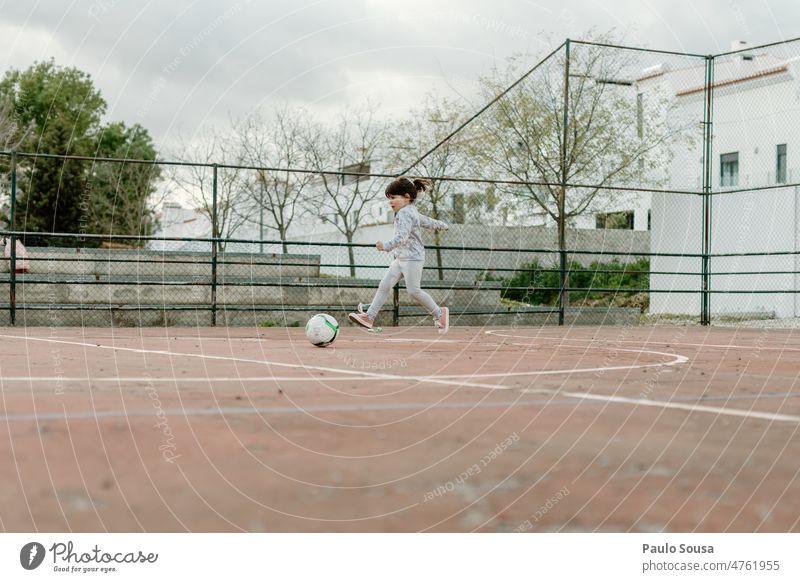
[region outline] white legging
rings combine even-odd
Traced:
[[[428,310],[431,315],[438,318],[441,314],[441,309],[427,292],[423,291],[420,285],[424,261],[395,259],[381,281],[367,312],[370,318],[375,319],[377,315],[387,300],[392,289],[399,281],[401,277],[405,279],[406,289],[409,295],[416,301]]]

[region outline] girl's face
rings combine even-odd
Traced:
[[[401,195],[391,195],[389,198],[389,204],[393,211],[397,212],[401,209],[407,205],[411,203],[411,198],[406,194]]]

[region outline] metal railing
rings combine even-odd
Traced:
[[[355,303],[313,302],[305,305],[294,301],[233,303],[219,298],[220,288],[279,288],[286,293],[303,289],[360,290],[367,301],[377,285],[377,279],[357,279],[341,276],[320,277],[319,269],[324,266],[341,267],[341,263],[323,263],[310,253],[325,247],[371,248],[366,244],[244,239],[225,239],[227,243],[279,245],[304,250],[296,255],[227,254],[192,253],[191,267],[196,267],[194,275],[163,273],[168,265],[187,265],[187,257],[171,257],[182,251],[120,251],[116,249],[99,249],[94,257],[85,250],[77,255],[70,248],[66,256],[39,256],[33,251],[28,258],[32,271],[21,276],[14,272],[15,255],[10,256],[8,304],[0,307],[8,309],[12,325],[16,322],[16,312],[20,307],[28,310],[131,311],[205,311],[211,315],[211,325],[216,325],[218,311],[280,312],[344,311],[354,308]],[[552,273],[561,281],[561,268],[525,265],[521,257],[561,254],[557,250],[541,248],[528,249],[442,246],[438,249],[467,254],[492,252],[496,258],[505,253],[520,258],[521,265],[513,268],[490,265],[470,266],[444,266],[445,270],[475,275],[471,281],[426,281],[428,290],[466,291],[474,294],[453,308],[453,316],[552,314],[562,321],[568,307],[562,300],[564,293],[589,295],[628,296],[636,294],[697,295],[697,288],[656,288],[649,283],[653,275],[702,277],[702,270],[682,271],[633,270],[626,268],[569,268],[569,275],[590,275],[592,284],[565,286],[533,283],[537,277]],[[44,285],[88,288],[165,287],[175,290],[205,288],[210,290],[209,301],[152,303],[92,300],[91,291],[80,303],[59,303],[26,300],[20,305],[17,299],[20,286],[31,288]],[[2,231],[0,235],[15,240],[27,237],[138,242],[161,241],[216,243],[218,238],[157,237],[148,236],[30,233],[22,231]],[[547,305],[517,301],[512,304],[470,305],[474,297],[484,292],[495,292],[501,296],[536,294],[554,296]],[[392,324],[397,325],[401,319],[422,315],[416,306],[401,304],[399,291],[404,287],[397,285],[388,310],[392,315]],[[611,287],[595,284],[594,279],[605,275],[626,275],[636,278],[641,284]],[[757,289],[710,289],[709,294],[793,293],[795,290]],[[628,257],[668,257],[701,261],[702,254],[629,252]],[[721,258],[797,255],[790,252],[770,253],[726,253],[710,256]],[[620,251],[590,251],[567,250],[569,255],[620,256]],[[65,268],[78,263],[95,264],[99,267],[69,274]],[[508,275],[530,277],[532,284],[515,286]],[[720,275],[763,275],[766,271],[738,271],[716,273]],[[143,274],[141,268],[154,266],[163,271],[161,275]],[[284,274],[283,270],[311,266],[311,272]],[[358,263],[357,268],[380,269],[377,265]],[[767,271],[772,274],[793,275],[799,271]],[[244,268],[238,277],[230,268]],[[252,275],[253,269],[261,269],[257,276]]]

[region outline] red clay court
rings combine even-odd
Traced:
[[[800,439],[799,334],[792,331],[687,327],[455,328],[442,337],[431,328],[408,327],[372,334],[345,327],[333,347],[311,347],[301,329],[185,328],[100,329],[8,328],[0,331],[3,441],[0,527],[5,531],[283,531],[619,531],[800,532]]]

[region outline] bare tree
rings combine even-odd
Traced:
[[[284,106],[273,110],[268,116],[260,108],[243,119],[233,122],[234,130],[240,145],[244,165],[266,168],[306,168],[308,157],[306,148],[309,123],[308,116],[304,111]],[[247,201],[240,212],[248,213],[255,209],[259,214],[259,238],[264,239],[263,227],[276,231],[283,244],[283,253],[287,252],[286,240],[288,231],[295,219],[303,214],[302,196],[313,176],[309,173],[264,169],[246,172],[242,181],[243,192]],[[245,220],[253,221],[252,215],[245,215]],[[270,219],[264,223],[265,211]]]
[[[481,164],[489,174],[519,182],[499,187],[531,206],[540,209],[557,225],[559,250],[566,250],[566,227],[572,218],[612,206],[623,193],[608,186],[629,187],[635,191],[635,184],[657,186],[659,169],[668,164],[670,144],[678,140],[688,140],[694,125],[675,127],[669,123],[669,99],[658,91],[638,96],[634,80],[639,70],[632,52],[578,43],[572,44],[569,59],[564,48],[491,106],[481,120],[479,133],[483,138],[472,151],[480,152]],[[520,59],[512,59],[507,70],[481,80],[486,96],[494,95],[520,77]],[[598,41],[611,42],[613,38],[603,37]],[[650,114],[642,115],[643,106]]]
[[[429,93],[425,97],[421,108],[410,110],[408,118],[398,123],[394,129],[387,156],[391,167],[401,169],[414,160],[419,158],[429,151],[432,146],[444,142],[418,162],[411,170],[411,174],[431,179],[434,186],[419,198],[418,204],[425,213],[438,220],[453,221],[463,221],[464,216],[459,216],[454,206],[457,195],[463,202],[472,192],[468,192],[466,183],[453,180],[437,180],[438,178],[464,176],[469,173],[472,159],[466,155],[458,139],[445,140],[463,121],[463,107],[453,101]],[[433,233],[436,250],[438,276],[441,281],[444,277],[439,230]],[[481,196],[475,196],[477,201]]]
[[[214,205],[214,164],[229,165],[241,165],[241,152],[232,137],[214,128],[206,128],[190,141],[181,137],[181,147],[175,158],[188,163],[205,164],[201,165],[177,166],[171,167],[171,182],[180,194],[184,195],[213,225]],[[243,198],[240,175],[241,171],[235,168],[217,168],[216,205],[217,229],[211,233],[213,237],[232,238],[237,230],[247,220],[237,209]],[[220,242],[220,247],[224,249],[224,242]]]
[[[375,118],[376,106],[368,103],[360,107],[343,111],[332,124],[318,126],[306,135],[306,147],[311,168],[318,173],[314,183],[314,189],[319,191],[319,196],[315,196],[313,200],[315,211],[323,221],[330,223],[343,235],[348,243],[352,243],[356,232],[368,216],[381,184],[368,175],[378,160],[379,150],[384,144],[387,128],[386,124]],[[356,272],[353,248],[349,245],[348,252],[351,276],[355,276]]]

